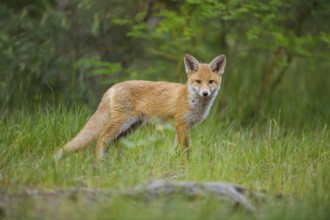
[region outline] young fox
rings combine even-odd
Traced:
[[[185,70],[188,76],[188,81],[186,85],[177,83],[161,82],[155,82],[135,80],[118,83],[110,88],[103,96],[97,110],[79,133],[61,149],[55,154],[54,158],[59,159],[69,153],[88,146],[93,140],[97,138],[96,154],[97,159],[102,159],[105,155],[105,145],[112,141],[116,141],[141,125],[149,118],[156,117],[163,119],[174,119],[176,128],[176,140],[178,141],[180,148],[183,152],[188,148],[188,130],[196,124],[206,118],[215,99],[220,88],[222,75],[224,71],[226,63],[226,59],[225,55],[221,55],[214,58],[210,64],[200,64],[193,56],[186,54],[184,60]]]

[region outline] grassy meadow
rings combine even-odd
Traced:
[[[330,204],[329,195],[330,185],[329,181],[330,159],[329,151],[330,133],[326,126],[310,129],[287,129],[281,127],[280,119],[270,119],[266,124],[243,128],[234,122],[230,123],[213,114],[204,122],[196,126],[190,134],[192,151],[190,160],[186,161],[177,156],[177,152],[173,145],[175,130],[172,123],[154,122],[143,127],[128,138],[121,141],[124,154],[120,155],[114,147],[109,146],[105,162],[96,165],[93,163],[94,145],[83,151],[72,155],[60,161],[52,161],[52,154],[62,145],[76,134],[93,111],[81,106],[68,109],[60,106],[55,107],[49,106],[28,111],[24,109],[2,112],[0,119],[1,138],[0,143],[0,192],[17,193],[32,190],[45,191],[55,189],[90,188],[95,189],[122,189],[152,180],[168,178],[177,180],[198,181],[214,181],[236,183],[254,191],[264,193],[268,199],[253,215],[242,211],[234,211],[222,203],[213,199],[206,199],[191,201],[180,198],[162,199],[150,202],[137,201],[120,198],[116,198],[106,203],[98,200],[86,205],[83,201],[62,201],[58,203],[46,203],[22,196],[12,200],[10,204],[2,204],[0,197],[1,216],[10,219],[99,219],[261,219],[328,219]]]
[[[283,1],[276,0],[258,1],[228,0],[188,1],[138,0],[131,4],[118,0],[41,0],[24,1],[1,0],[0,6],[0,219],[200,219],[330,219],[330,48],[330,8],[327,0],[301,1],[297,0]],[[141,80],[187,82],[183,60],[185,52],[191,54],[202,63],[207,63],[220,54],[226,54],[227,60],[221,91],[207,119],[194,127],[190,133],[191,153],[189,160],[178,156],[178,150],[174,147],[175,131],[173,122],[154,121],[120,142],[123,155],[113,146],[108,146],[106,159],[101,163],[94,163],[95,143],[85,150],[71,155],[60,161],[54,161],[51,156],[80,130],[94,111],[104,91],[116,83],[127,80]],[[164,197],[149,201],[116,196],[79,194],[84,190],[120,191],[157,179],[202,182],[212,181],[234,183],[256,192],[264,194],[266,200],[255,204],[257,211],[251,213],[232,204],[212,197],[191,199],[182,196]],[[79,195],[71,194],[63,198],[57,193],[77,190]]]

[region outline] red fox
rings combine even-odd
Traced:
[[[226,59],[225,55],[218,56],[212,60],[210,64],[200,64],[197,59],[187,53],[184,57],[185,72],[186,71],[188,78],[187,84],[172,83],[166,82],[156,82],[137,80],[127,81],[116,84],[106,91],[96,111],[80,132],[76,136],[54,155],[54,159],[59,159],[71,152],[87,147],[93,140],[97,139],[96,152],[96,159],[102,159],[105,155],[105,145],[110,142],[115,142],[120,138],[125,136],[140,126],[147,120],[152,117],[157,117],[161,119],[174,119],[176,128],[176,139],[183,153],[189,148],[188,135],[188,130],[196,124],[206,118],[215,99],[219,91],[226,63]]]

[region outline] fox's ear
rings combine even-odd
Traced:
[[[224,72],[225,67],[226,63],[226,56],[224,55],[220,55],[213,59],[211,63],[210,62],[210,66],[213,72],[220,74],[223,74]]]
[[[188,54],[185,54],[184,60],[185,70],[187,74],[193,73],[197,71],[199,67],[199,63],[197,59],[192,56]]]

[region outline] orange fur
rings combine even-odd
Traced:
[[[188,76],[188,81],[186,85],[177,83],[161,82],[154,82],[138,80],[128,81],[116,84],[105,93],[97,110],[81,131],[56,154],[54,158],[61,158],[68,153],[86,147],[95,139],[97,139],[96,156],[99,159],[104,157],[105,153],[105,146],[108,142],[117,140],[121,137],[126,135],[129,131],[137,128],[150,117],[157,117],[165,120],[170,119],[174,119],[176,124],[177,138],[181,150],[184,151],[189,147],[188,138],[188,131],[193,125],[206,118],[212,104],[220,88],[222,74],[226,63],[226,59],[224,55],[218,56],[209,64],[200,64],[193,56],[187,55],[184,58],[186,71]]]

